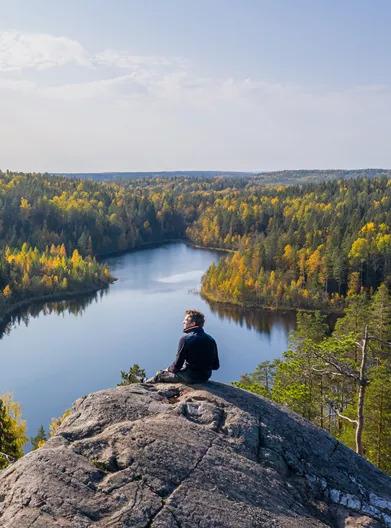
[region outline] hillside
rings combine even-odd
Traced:
[[[245,177],[254,176],[255,173],[247,172],[225,171],[157,171],[153,172],[141,171],[139,172],[125,172],[75,173],[56,173],[55,176],[63,176],[78,179],[90,179],[98,181],[111,181],[134,180],[146,178],[181,178],[185,177],[196,178],[206,178],[208,179],[218,177]]]
[[[369,168],[367,169],[356,169],[344,170],[340,169],[288,170],[282,171],[262,172],[257,174],[257,179],[266,181],[264,183],[289,184],[297,184],[314,183],[342,179],[346,180],[349,179],[360,178],[391,177],[391,169],[381,169]]]
[[[4,528],[96,527],[173,528],[211,527],[218,528],[281,527],[370,527],[391,526],[391,479],[324,432],[298,416],[266,400],[241,390],[216,383],[195,386],[133,385],[93,393],[77,401],[70,415],[44,447],[25,456],[0,474],[0,525]]]
[[[297,184],[314,183],[339,179],[368,178],[372,178],[382,176],[391,177],[391,169],[378,169],[371,168],[367,169],[353,169],[349,170],[335,169],[294,170],[251,172],[229,171],[167,171],[145,172],[127,172],[73,173],[57,173],[56,176],[64,176],[77,179],[90,179],[98,181],[120,181],[133,180],[147,178],[175,178],[179,177],[200,178],[207,178],[209,179],[218,177],[227,178],[250,178],[255,180],[259,183],[274,184]]]

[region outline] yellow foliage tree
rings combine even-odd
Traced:
[[[7,299],[11,297],[12,293],[11,287],[8,283],[4,288],[2,292],[4,297]]]

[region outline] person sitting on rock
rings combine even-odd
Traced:
[[[185,310],[185,316],[183,322],[183,330],[185,334],[179,341],[176,358],[172,365],[165,370],[159,372],[153,377],[146,381],[150,383],[166,382],[171,383],[179,382],[189,384],[206,382],[211,376],[212,370],[216,370],[220,367],[217,346],[215,340],[203,330],[205,318],[201,312],[193,309]]]

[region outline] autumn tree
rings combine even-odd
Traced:
[[[20,407],[8,394],[0,397],[0,470],[19,458],[23,455],[23,447],[27,441],[26,432],[26,424],[21,418],[21,412]]]

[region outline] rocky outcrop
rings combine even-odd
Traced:
[[[0,527],[5,528],[105,528],[183,528],[318,527],[391,526],[391,479],[324,432],[298,416],[264,399],[216,382],[191,387],[182,385],[133,385],[97,392],[76,401],[71,414],[44,447],[27,455],[0,474]]]

